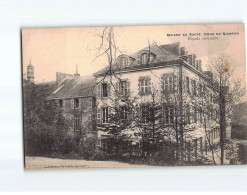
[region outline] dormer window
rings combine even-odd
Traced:
[[[138,55],[138,59],[137,64],[140,65],[146,65],[152,62],[155,57],[156,59],[156,55],[151,52],[147,50],[145,50],[141,51]]]
[[[147,64],[147,60],[148,58],[147,53],[143,53],[142,55],[141,53],[141,65],[143,65]]]
[[[120,60],[120,67],[123,68],[127,66],[127,58],[125,57],[121,57]]]

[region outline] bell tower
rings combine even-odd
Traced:
[[[31,63],[31,59],[30,58],[30,62],[28,66],[27,67],[27,80],[28,82],[32,82],[33,84],[34,80],[34,67]]]

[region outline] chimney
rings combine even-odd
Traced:
[[[192,64],[192,55],[188,55],[188,62],[191,66]]]
[[[180,50],[180,59],[181,59],[187,62],[188,60],[188,52],[187,52],[185,47],[181,47]]]
[[[180,50],[180,54],[181,56],[185,56],[186,54],[185,50],[186,52],[185,47],[181,47]]]
[[[195,68],[198,70],[199,66],[199,60],[196,60]]]
[[[76,74],[75,72],[74,77],[80,77],[80,74],[78,72],[78,65],[76,65]]]
[[[202,64],[201,60],[198,60],[198,69],[201,73],[202,69]]]
[[[192,64],[191,64],[194,68],[196,65],[196,55],[194,54],[190,55],[192,56]]]

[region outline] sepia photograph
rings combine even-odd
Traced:
[[[49,28],[21,28],[23,134],[25,163],[25,169],[64,169],[87,168],[133,168],[179,166],[242,165],[247,163],[247,116],[246,81],[245,27],[243,23],[226,24],[165,25],[147,26],[114,26]]]

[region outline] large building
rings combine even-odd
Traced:
[[[142,49],[131,55],[120,55],[117,59],[117,63],[107,67],[95,73],[96,83],[98,83],[96,92],[97,116],[97,121],[98,129],[109,124],[110,114],[115,112],[113,110],[114,99],[116,99],[116,91],[123,95],[127,94],[131,97],[135,97],[136,101],[140,108],[140,116],[142,123],[149,123],[147,115],[146,105],[154,100],[155,93],[155,101],[162,105],[162,120],[164,131],[168,128],[174,128],[174,123],[177,123],[180,134],[186,147],[187,143],[191,144],[196,147],[195,156],[203,155],[203,152],[209,153],[209,145],[218,144],[220,135],[219,128],[219,109],[214,92],[214,88],[216,84],[213,80],[213,75],[211,72],[202,70],[202,63],[200,59],[197,59],[195,54],[189,54],[185,47],[180,47],[180,43],[174,43],[163,45],[153,45]],[[107,134],[99,129],[98,134],[100,146],[102,146],[103,140],[107,138]],[[129,118],[128,114],[125,109],[125,103],[120,101],[119,106],[122,107],[123,118]]]

